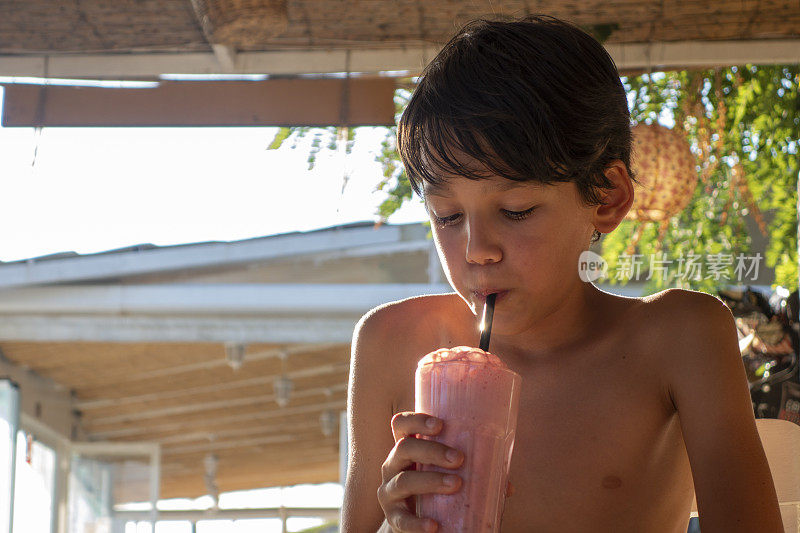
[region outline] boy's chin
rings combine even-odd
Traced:
[[[478,303],[473,301],[470,297],[464,295],[462,292],[455,288],[453,288],[454,291],[465,304],[468,308],[472,315],[477,318],[480,318],[482,311],[482,303]]]
[[[505,336],[512,336],[524,333],[530,329],[530,324],[525,324],[518,320],[506,319],[496,314],[494,320],[492,331],[492,335]]]

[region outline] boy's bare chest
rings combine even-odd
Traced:
[[[606,368],[597,367],[590,372],[527,377],[527,388],[523,388],[517,434],[510,479],[515,488],[514,497],[507,500],[503,531],[648,531],[648,522],[658,526],[652,531],[671,531],[665,524],[672,510],[686,507],[680,527],[685,531],[692,491],[692,482],[678,417],[666,406],[657,375],[647,369],[608,360]]]
[[[507,500],[502,531],[559,531],[606,530],[625,531],[628,520],[631,531],[648,531],[647,523],[660,524],[652,531],[673,531],[663,520],[675,520],[675,509],[685,509],[685,517],[678,511],[676,530],[685,529],[692,492],[691,476],[677,416],[672,410],[652,354],[637,353],[638,347],[607,343],[601,348],[553,360],[520,365],[509,359],[508,364],[523,376],[518,423],[510,480],[514,488],[514,496]],[[396,406],[401,410],[414,410],[412,380]]]

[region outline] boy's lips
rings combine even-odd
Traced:
[[[508,290],[503,289],[492,288],[488,289],[477,289],[472,291],[472,295],[476,302],[484,302],[488,294],[497,294],[495,302],[496,303],[502,299],[508,294]]]

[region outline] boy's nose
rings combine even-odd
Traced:
[[[467,229],[466,262],[481,265],[496,263],[502,259],[502,252],[500,246],[491,237],[486,231],[476,225],[470,224]]]

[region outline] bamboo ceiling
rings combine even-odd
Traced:
[[[162,446],[162,497],[192,497],[206,494],[203,460],[209,452],[218,455],[217,483],[220,491],[305,483],[338,481],[338,430],[328,437],[322,433],[320,416],[327,408],[337,413],[345,408],[349,353],[349,345],[288,346],[289,355],[284,363],[278,355],[283,347],[263,344],[247,346],[244,364],[236,371],[228,365],[223,344],[186,343],[178,344],[54,343],[2,342],[0,348],[6,358],[73,390],[85,436],[92,440],[159,442]],[[283,372],[293,380],[294,388],[288,405],[279,408],[275,400],[272,381]]]
[[[529,13],[545,13],[570,20],[580,25],[602,27],[611,31],[608,43],[695,40],[728,40],[800,37],[800,11],[796,0],[647,1],[638,0],[562,2],[553,0],[537,1],[490,1],[356,0],[348,2],[312,0],[86,0],[79,2],[63,2],[56,0],[0,2],[0,54],[82,53],[103,52],[208,52],[212,42],[230,45],[244,51],[298,48],[370,48],[415,43],[442,43],[462,23],[470,19],[493,14],[522,15]],[[257,31],[259,19],[264,31]]]

